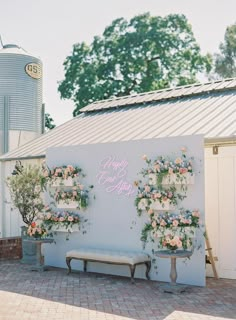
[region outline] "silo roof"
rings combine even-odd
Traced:
[[[17,45],[13,44],[6,44],[6,46],[5,44],[1,50],[0,48],[0,54],[17,54],[21,55],[34,56],[33,54],[29,53],[21,47]]]
[[[226,137],[236,138],[236,79],[228,79],[228,80],[205,84],[180,87],[177,89],[170,89],[149,93],[140,94],[135,96],[135,101],[130,97],[123,98],[123,101],[129,101],[129,104],[122,102],[122,98],[105,101],[100,101],[82,109],[83,112],[80,115],[48,132],[36,139],[2,156],[0,160],[9,160],[21,158],[29,158],[44,157],[47,149],[51,147],[70,146],[133,140],[192,135],[203,134],[206,139],[212,138],[221,139]],[[161,99],[157,99],[158,94]]]

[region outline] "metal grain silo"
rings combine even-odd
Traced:
[[[43,129],[44,115],[42,103],[42,63],[40,59],[28,53],[17,45],[12,45],[4,45],[0,52],[0,154],[4,153],[16,148],[30,140],[34,139],[42,133]]]

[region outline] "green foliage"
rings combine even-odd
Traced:
[[[22,217],[23,222],[30,226],[37,214],[41,212],[44,207],[44,204],[41,196],[46,184],[46,178],[42,175],[41,168],[36,166],[27,165],[25,166],[20,166],[20,169],[14,170],[14,175],[8,177],[6,182],[10,192],[11,197],[13,204],[19,211]]]
[[[45,117],[45,128],[49,130],[50,130],[56,127],[57,126],[53,123],[54,121],[53,119],[48,112],[47,114],[46,112]]]
[[[190,25],[184,15],[172,14],[165,17],[157,16],[153,17],[148,13],[134,17],[129,22],[123,18],[114,20],[111,25],[106,28],[101,37],[95,36],[91,45],[81,43],[75,44],[71,55],[67,57],[64,63],[65,75],[65,79],[60,82],[58,89],[63,99],[71,99],[75,102],[76,108],[73,115],[79,114],[79,109],[92,102],[97,100],[101,100],[116,96],[116,97],[160,89],[176,85],[183,85],[196,82],[196,75],[198,72],[209,71],[211,67],[211,62],[208,56],[201,55],[199,47],[195,39]]]
[[[217,76],[221,78],[227,78],[236,77],[236,24],[230,25],[232,26],[227,27],[224,38],[224,42],[220,44],[219,48],[220,50],[220,54],[216,54],[215,57],[215,64],[214,71],[216,75]]]

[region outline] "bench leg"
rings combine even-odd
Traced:
[[[84,272],[87,272],[87,260],[84,260]]]
[[[149,274],[151,267],[151,261],[147,261],[146,263],[145,261],[146,269],[146,277],[149,281],[150,279]]]
[[[68,269],[69,269],[67,274],[71,273],[71,267],[70,263],[72,259],[73,258],[67,257],[66,259],[66,263],[68,267]]]
[[[131,274],[131,283],[135,284],[134,283],[134,277],[136,265],[129,265]]]

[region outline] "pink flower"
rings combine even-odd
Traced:
[[[147,155],[143,155],[142,158],[142,159],[146,161],[147,159]]]
[[[178,245],[177,244],[175,239],[171,239],[169,243],[170,245],[174,247],[174,246]]]
[[[63,222],[65,220],[64,217],[60,217],[59,220],[61,222]]]
[[[160,165],[159,164],[155,164],[154,167],[154,169],[158,172],[160,172]]]
[[[169,168],[168,173],[169,174],[171,174],[169,175],[173,174],[173,169],[171,168]]]
[[[176,220],[175,219],[172,223],[174,227],[177,227],[178,225],[178,221]]]
[[[186,147],[181,147],[181,150],[184,154],[187,150]]]
[[[180,248],[182,247],[182,241],[180,240],[178,241],[177,242],[177,247]]]
[[[172,192],[168,192],[167,196],[168,196],[169,199],[173,197],[173,193]]]
[[[155,193],[155,198],[160,199],[162,195],[160,194],[162,193]]]
[[[200,212],[198,210],[194,210],[192,213],[192,216],[196,217],[200,217]]]
[[[167,223],[162,219],[160,223],[160,226],[164,226],[162,227],[166,226]]]
[[[179,172],[180,174],[184,174],[188,172],[188,169],[186,168],[179,168]]]
[[[67,168],[70,172],[73,172],[74,171],[74,167],[72,165],[68,165]]]
[[[72,222],[74,219],[72,216],[69,216],[68,219],[68,221]]]
[[[149,216],[150,215],[154,213],[154,210],[153,209],[149,209],[148,212]]]
[[[145,185],[144,189],[146,193],[147,192],[150,192],[151,189],[149,185]]]

